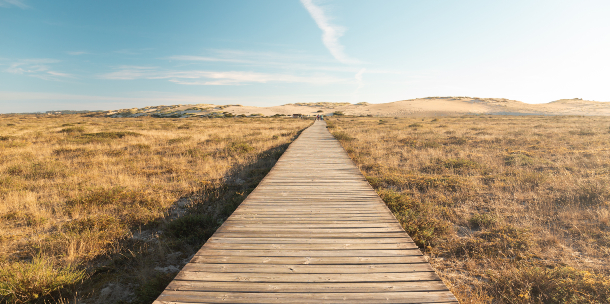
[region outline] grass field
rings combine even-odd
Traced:
[[[462,303],[610,303],[610,121],[609,117],[573,117],[482,116],[423,118],[331,118],[328,127],[417,244],[430,258],[432,265]]]
[[[68,302],[75,299],[87,303],[150,303],[194,253],[268,172],[289,144],[311,121],[286,118],[172,119],[139,118],[121,119],[88,117],[79,115],[37,116],[4,116],[0,120],[0,303]]]

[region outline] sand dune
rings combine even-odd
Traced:
[[[357,104],[339,103],[304,103],[267,107],[244,106],[238,105],[216,105],[208,104],[161,106],[118,110],[105,112],[104,114],[115,117],[134,117],[147,115],[161,117],[189,117],[196,116],[219,117],[236,115],[255,116],[265,116],[301,114],[310,116],[319,114],[332,115],[336,112],[341,112],[347,115],[363,116],[398,117],[421,116],[447,116],[471,114],[520,115],[561,115],[610,116],[610,102],[601,102],[576,99],[565,99],[543,104],[529,104],[518,101],[496,98],[445,97],[430,97],[377,104],[361,103]]]

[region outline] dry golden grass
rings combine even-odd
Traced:
[[[421,249],[428,255],[433,266],[462,303],[610,303],[610,117],[468,116],[417,119],[369,118],[331,118],[329,127],[373,186]]]
[[[0,124],[0,302],[22,303],[42,301],[60,301],[66,297],[92,303],[146,303],[155,298],[177,271],[260,181],[299,132],[312,122],[303,120],[264,118],[207,119],[99,118],[76,115],[52,116],[1,116]]]

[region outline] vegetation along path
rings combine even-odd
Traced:
[[[154,303],[317,303],[324,302],[371,303],[457,303],[455,298],[436,274],[408,235],[352,162],[338,142],[326,129],[324,121],[317,121],[291,145],[268,175],[216,232],[168,286]]]

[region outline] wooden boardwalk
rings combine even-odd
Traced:
[[[317,121],[292,144],[261,183],[216,232],[159,296],[155,304],[168,303],[457,303],[456,299],[442,282],[395,218],[367,182],[340,145],[326,129],[324,121]]]

